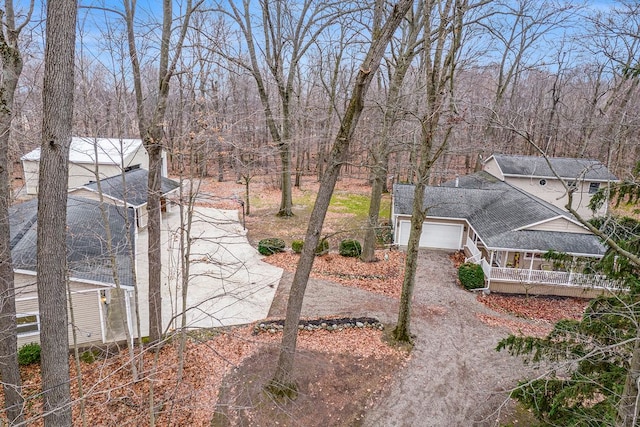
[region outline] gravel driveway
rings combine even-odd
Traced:
[[[385,427],[394,426],[496,426],[497,410],[507,399],[509,389],[531,369],[523,365],[521,361],[504,352],[498,353],[494,350],[499,340],[509,334],[506,329],[488,326],[480,321],[476,314],[484,313],[502,317],[476,301],[475,294],[463,290],[456,285],[456,272],[446,252],[437,251],[421,251],[416,278],[411,329],[416,336],[416,343],[409,362],[384,392],[378,405],[368,412],[364,425]],[[397,300],[357,289],[312,279],[308,286],[302,315],[308,317],[334,315],[373,316],[385,323],[396,322],[398,307]],[[284,302],[275,300],[270,315],[278,315],[282,309]],[[291,282],[290,273],[286,273],[280,285]]]

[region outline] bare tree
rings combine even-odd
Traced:
[[[424,22],[425,27],[424,70],[426,74],[426,109],[421,119],[421,140],[410,232],[405,265],[405,270],[397,324],[392,335],[397,341],[411,343],[410,322],[412,298],[414,287],[420,237],[426,213],[424,202],[424,192],[430,177],[431,168],[445,150],[452,127],[456,119],[456,113],[452,103],[447,105],[453,95],[453,80],[457,63],[457,55],[460,49],[464,22],[464,15],[471,7],[468,0],[431,0],[426,2]],[[448,121],[443,124],[440,119],[447,116]]]
[[[37,287],[41,324],[40,339],[42,350],[41,362],[44,422],[46,426],[70,426],[72,422],[71,413],[67,303],[67,270],[66,237],[68,161],[72,132],[75,42],[77,3],[72,0],[52,0],[47,3],[47,14],[43,100],[41,155],[39,176],[37,246]]]
[[[321,33],[328,29],[338,16],[351,11],[343,9],[350,6],[344,3],[328,2],[320,2],[313,0],[306,0],[302,3],[261,1],[259,6],[261,34],[254,35],[254,16],[256,9],[249,1],[245,0],[240,7],[234,2],[229,2],[230,11],[221,6],[221,11],[231,17],[239,28],[246,43],[248,51],[248,58],[223,52],[219,52],[229,60],[236,63],[252,75],[255,80],[271,137],[278,147],[281,166],[281,201],[278,216],[292,216],[291,149],[294,123],[292,119],[295,84],[300,65],[308,50],[316,41]],[[271,98],[270,81],[275,84],[279,104],[274,104]]]
[[[29,10],[22,24],[16,24],[14,9],[12,0],[5,0],[4,16],[0,10],[0,21],[3,27],[0,31],[0,57],[2,61],[2,77],[0,81],[0,375],[2,379],[7,417],[10,424],[20,424],[23,420],[23,406],[24,400],[21,393],[21,381],[17,357],[17,331],[14,281],[10,245],[10,232],[8,208],[11,202],[11,183],[9,153],[9,143],[11,135],[11,124],[14,117],[14,96],[23,65],[22,57],[19,45],[19,35],[30,20],[33,9],[33,1],[31,1]]]
[[[321,181],[316,200],[310,217],[303,248],[290,291],[287,307],[285,323],[276,372],[267,389],[271,394],[295,397],[297,388],[293,376],[293,369],[300,313],[305,292],[327,210],[342,164],[346,161],[351,140],[364,106],[364,99],[371,82],[379,66],[390,39],[412,4],[413,0],[401,0],[394,7],[386,22],[373,37],[370,47],[357,75],[351,98],[332,148],[327,169]]]
[[[149,337],[151,342],[158,342],[162,335],[162,308],[161,285],[162,281],[161,266],[161,208],[160,204],[162,159],[164,132],[163,125],[169,93],[169,82],[176,69],[186,34],[191,14],[194,8],[191,0],[187,0],[178,38],[175,44],[171,45],[173,15],[171,0],[163,0],[163,19],[160,46],[158,70],[159,82],[153,110],[149,113],[145,105],[145,94],[143,89],[141,67],[136,42],[135,20],[136,0],[124,0],[128,43],[134,84],[139,131],[149,158],[149,174],[147,208],[148,214],[149,304]]]
[[[386,186],[388,170],[390,147],[390,140],[394,126],[403,113],[401,105],[403,95],[401,91],[405,77],[415,58],[421,51],[423,42],[419,37],[424,28],[422,23],[424,2],[420,1],[415,4],[415,10],[408,14],[401,39],[396,44],[391,43],[394,49],[390,74],[388,91],[384,107],[382,129],[376,142],[371,149],[371,163],[373,177],[368,218],[365,230],[361,259],[366,262],[375,261],[376,231],[378,227],[378,222],[382,193]]]

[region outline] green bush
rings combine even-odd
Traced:
[[[340,242],[339,251],[340,255],[346,257],[356,257],[360,256],[362,252],[362,248],[360,242],[354,239],[345,239]]]
[[[469,263],[465,263],[460,266],[458,272],[458,277],[463,287],[468,290],[473,289],[484,288],[484,273],[481,266],[479,264]]]
[[[94,363],[99,353],[97,350],[88,350],[83,352],[80,356],[80,360],[86,363],[91,364],[89,363]]]
[[[263,239],[259,241],[258,245],[258,249],[259,253],[266,256],[281,252],[283,252],[285,248],[285,243],[282,239],[276,238],[266,238],[268,239]]]
[[[329,243],[327,239],[323,239],[322,238],[316,247],[315,254],[319,256],[326,255],[329,251]]]
[[[18,351],[18,364],[24,366],[40,362],[41,346],[37,343],[30,343],[22,346]]]
[[[304,246],[304,241],[302,240],[295,240],[291,242],[291,247],[294,253],[299,254],[302,252],[303,244]]]

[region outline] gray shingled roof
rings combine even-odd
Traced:
[[[428,217],[452,218],[466,219],[489,248],[532,250],[547,250],[552,249],[563,252],[597,255],[604,254],[605,248],[595,235],[555,232],[545,232],[529,230],[514,231],[523,227],[562,216],[570,220],[574,220],[570,214],[536,197],[497,179],[486,172],[480,172],[459,178],[457,188],[454,181],[448,182],[439,187],[426,187],[424,208],[428,208]],[[411,215],[415,187],[411,185],[394,185],[394,214]]]
[[[148,170],[138,168],[125,172],[126,190],[123,184],[121,175],[114,176],[100,181],[101,187],[103,194],[121,201],[126,201],[128,205],[135,206],[141,206],[147,202]],[[179,187],[179,183],[164,176],[161,181],[161,191],[163,195],[173,191]],[[84,187],[97,192],[99,187],[95,181],[84,185]]]
[[[67,207],[67,245],[69,274],[71,278],[94,281],[109,284],[115,284],[111,264],[111,259],[106,242],[106,229],[103,221],[99,202],[69,195]],[[36,272],[37,208],[37,199],[10,207],[9,211],[11,228],[13,268]],[[116,260],[117,272],[121,285],[131,286],[135,283],[132,270],[132,249],[127,240],[124,208],[105,203],[106,211],[111,232],[112,253]],[[129,237],[131,243],[135,245],[135,228],[130,226]],[[132,209],[128,209],[129,223],[134,225],[134,215]]]
[[[571,158],[548,158],[551,165],[555,171],[561,178],[571,180],[584,179],[592,181],[617,181],[618,179],[609,171],[607,167],[598,160]],[[496,160],[503,174],[509,176],[522,176],[540,178],[555,178],[555,176],[544,158],[537,156],[527,156],[494,154],[492,157]]]

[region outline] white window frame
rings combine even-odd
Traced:
[[[542,254],[537,252],[524,252],[524,254],[523,258],[528,260],[535,259],[542,259]]]
[[[26,336],[37,335],[39,334],[41,329],[40,326],[40,316],[38,312],[30,312],[28,313],[22,313],[16,314],[17,334],[18,337],[22,337]],[[19,323],[20,319],[30,317],[35,316],[35,322],[29,322],[22,324]],[[20,332],[20,327],[31,326],[35,325],[38,330],[31,330],[24,332]]]

